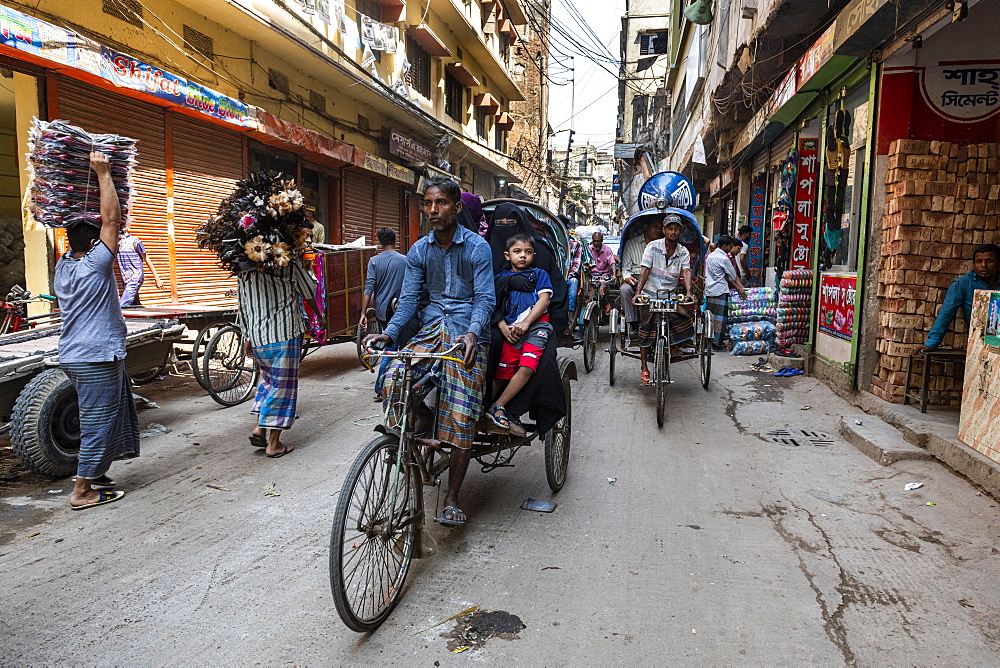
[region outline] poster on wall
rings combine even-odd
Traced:
[[[993,292],[990,296],[987,311],[987,319],[986,326],[984,330],[984,340],[987,345],[1000,347],[1000,292]]]
[[[818,158],[818,139],[799,139],[799,148],[798,165],[792,223],[791,260],[790,269],[808,269],[811,264],[811,252],[817,190]]]
[[[836,338],[851,341],[853,337],[855,316],[856,274],[823,274],[821,280],[819,306],[819,327],[820,331]]]
[[[747,252],[747,265],[754,277],[759,277],[763,262],[764,219],[766,204],[766,179],[762,174],[751,183],[751,199],[748,223],[751,228],[751,232]]]

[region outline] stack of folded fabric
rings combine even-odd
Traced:
[[[100,227],[100,194],[97,179],[90,167],[90,153],[96,151],[108,155],[113,180],[121,207],[123,223],[127,221],[129,202],[132,193],[131,178],[135,163],[136,141],[126,137],[108,134],[92,134],[60,120],[48,122],[35,119],[29,134],[28,168],[31,176],[30,195],[30,206],[34,219],[46,226],[54,228],[69,228],[81,223]]]
[[[776,317],[776,310],[777,296],[775,288],[765,287],[747,288],[747,299],[743,300],[735,290],[731,291],[727,320],[730,324],[735,323],[753,322],[763,320],[769,320],[773,322]]]
[[[782,275],[776,315],[777,343],[778,348],[785,348],[795,343],[805,343],[808,338],[808,333],[812,294],[812,271],[807,269],[786,270]]]

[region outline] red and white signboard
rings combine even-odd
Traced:
[[[812,241],[818,185],[818,139],[799,139],[799,156],[792,221],[791,260],[789,265],[791,269],[810,269]]]

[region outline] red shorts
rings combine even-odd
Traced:
[[[509,380],[514,376],[518,368],[523,366],[535,371],[537,370],[544,348],[525,342],[521,342],[518,347],[505,340],[502,346],[499,363],[494,378],[501,380]]]

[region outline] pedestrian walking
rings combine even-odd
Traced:
[[[124,496],[124,491],[111,491],[116,483],[106,475],[114,460],[139,456],[138,418],[125,365],[127,329],[122,314],[113,267],[119,242],[121,211],[107,156],[93,151],[89,158],[100,192],[101,227],[82,222],[66,230],[71,251],[61,257],[56,266],[54,286],[61,313],[62,327],[58,344],[60,367],[75,387],[79,410],[80,444],[76,482],[70,497],[70,508],[79,510],[117,501]]]
[[[731,236],[723,235],[719,239],[717,248],[707,255],[705,262],[705,290],[706,310],[711,314],[714,330],[713,346],[717,349],[723,349],[723,344],[730,298],[730,287],[737,289],[742,299],[746,299],[747,293],[731,261],[731,255],[734,245],[734,240]]]
[[[359,322],[359,327],[363,330],[367,328],[369,317],[374,316],[383,332],[391,318],[394,309],[393,304],[399,297],[406,268],[406,257],[395,250],[396,234],[391,228],[382,228],[376,233],[381,248],[379,253],[369,260]],[[385,356],[381,362],[375,385],[375,400],[382,400],[382,391],[384,380],[384,373],[391,359]]]
[[[119,271],[122,277],[124,287],[120,300],[120,307],[141,306],[139,291],[145,279],[144,264],[149,270],[157,289],[161,289],[165,286],[148,256],[141,240],[130,233],[126,223],[120,235],[117,257]]]

